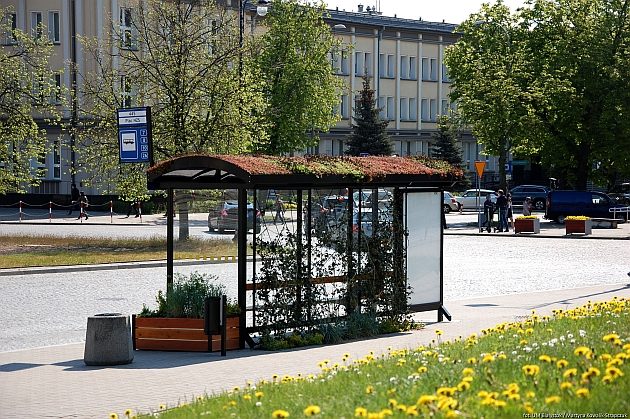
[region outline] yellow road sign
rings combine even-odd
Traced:
[[[483,174],[485,168],[486,162],[484,161],[475,161],[474,163],[475,165],[477,174],[479,178],[481,178]]]

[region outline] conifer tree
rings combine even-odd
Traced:
[[[357,108],[355,108],[355,112],[354,123],[352,127],[352,133],[348,140],[348,149],[345,154],[354,156],[358,156],[364,153],[371,155],[392,155],[393,148],[386,131],[389,121],[380,119],[379,110],[376,106],[374,96],[375,92],[370,86],[370,79],[367,75],[363,77],[363,89],[361,90]]]
[[[457,135],[457,127],[453,119],[446,116],[441,116],[438,121],[438,131],[432,135],[434,142],[431,151],[431,155],[432,157],[446,161],[457,167],[461,167],[463,164],[462,152],[456,141]]]

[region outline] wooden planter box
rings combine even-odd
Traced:
[[[516,219],[514,222],[514,229],[515,233],[540,233],[540,221],[537,217],[533,219]]]
[[[565,227],[567,235],[576,233],[580,233],[586,235],[591,234],[592,230],[592,220],[588,219],[588,220],[565,220]]]
[[[219,351],[221,347],[221,335],[212,335],[210,349],[208,338],[204,333],[204,319],[178,318],[162,318],[138,317],[134,315],[132,321],[133,348],[137,350],[189,351]],[[226,344],[226,350],[239,349],[239,316],[227,317]]]

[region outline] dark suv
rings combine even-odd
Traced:
[[[217,230],[221,233],[225,230],[236,230],[238,225],[238,201],[225,201],[209,212],[208,217],[208,229],[211,231]],[[255,216],[256,222],[256,233],[260,233],[261,229],[261,216],[260,211],[254,209],[253,204],[249,203],[247,207],[247,227],[250,231],[253,227]]]
[[[510,190],[513,205],[521,206],[527,197],[531,197],[533,208],[540,211],[545,210],[546,199],[549,191],[545,186],[533,185],[519,185]]]
[[[561,190],[554,190],[548,194],[545,218],[563,223],[566,216],[585,216],[593,218],[613,218],[613,214],[609,209],[623,206],[617,204],[605,194],[600,192]],[[618,213],[617,217],[624,217],[624,213]]]

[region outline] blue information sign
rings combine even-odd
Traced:
[[[143,163],[147,162],[152,163],[152,148],[150,107],[144,107],[142,108],[126,108],[117,110],[118,123],[119,153],[121,163]]]

